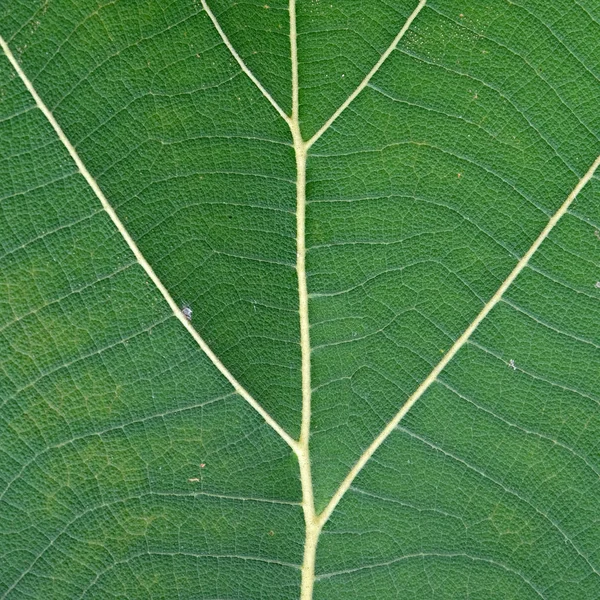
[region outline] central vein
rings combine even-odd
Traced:
[[[296,162],[296,187],[297,191],[296,214],[296,266],[298,282],[300,331],[302,394],[302,417],[300,437],[296,453],[299,463],[302,492],[302,503],[306,528],[301,588],[301,600],[311,600],[313,595],[316,551],[321,525],[315,512],[309,445],[311,418],[311,356],[306,268],[306,163],[309,144],[303,141],[299,120],[299,85],[297,43],[296,12],[295,0],[289,1],[292,86],[292,115],[288,122],[292,136]]]
[[[306,211],[306,168],[307,148],[301,137],[297,119],[292,117],[291,129],[294,140],[297,174],[297,260],[296,265],[298,281],[302,375],[302,421],[297,453],[299,462],[306,533],[302,574],[301,600],[308,600],[312,598],[316,549],[320,528],[315,512],[309,449],[311,414],[311,357],[308,310],[308,297],[306,273],[305,221]]]

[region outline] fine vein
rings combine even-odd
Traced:
[[[469,339],[479,325],[502,298],[504,294],[520,273],[527,265],[534,254],[573,202],[583,188],[593,176],[600,163],[600,156],[598,156],[586,173],[579,181],[564,202],[552,217],[529,249],[518,262],[514,268],[495,293],[472,322],[435,367],[404,404],[398,412],[356,462],[319,517],[322,526],[327,520],[356,477],[371,457],[397,426],[401,420],[417,401],[434,382],[446,366]]]
[[[179,307],[143,255],[95,180],[84,165],[75,148],[68,139],[53,115],[38,94],[11,51],[4,39],[0,35],[0,46],[20,78],[32,96],[39,108],[53,128],[74,161],[79,171],[100,201],[104,209],[135,256],[138,262],[168,303],[174,314],[193,337],[203,351],[217,368],[230,382],[238,394],[244,398],[263,418],[295,452],[297,444],[273,418],[249,393],[234,377],[194,328],[184,315]]]

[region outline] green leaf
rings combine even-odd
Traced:
[[[598,599],[600,592],[600,182],[600,4],[595,0],[478,0],[371,0],[234,2],[230,0],[32,1],[0,3],[0,432],[0,598],[279,599]]]

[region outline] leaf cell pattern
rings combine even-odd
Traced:
[[[236,2],[225,0],[111,2],[38,1],[0,5],[0,479],[0,597],[5,598],[244,598],[322,600],[360,598],[591,599],[600,597],[600,327],[600,182],[595,174],[600,161],[600,7],[593,0],[465,2],[454,0]],[[191,322],[181,311],[183,304],[194,308]]]

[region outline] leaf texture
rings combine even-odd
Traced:
[[[461,2],[454,0],[236,2],[221,0],[0,2],[0,466],[0,598],[392,599],[600,599],[600,182],[595,172],[600,161],[600,5],[594,0]],[[180,311],[192,307],[191,322]]]

